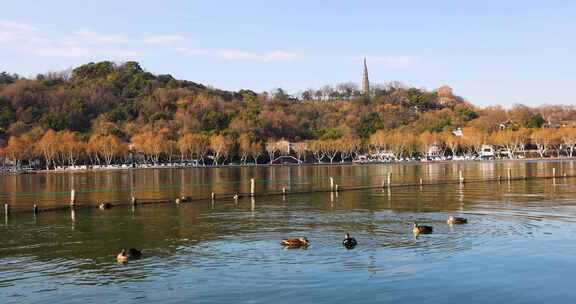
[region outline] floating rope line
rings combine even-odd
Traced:
[[[228,192],[214,193],[214,196],[209,195],[195,196],[186,196],[171,198],[156,198],[152,199],[140,198],[135,198],[136,204],[128,200],[105,201],[119,207],[126,206],[136,208],[140,205],[163,204],[183,204],[204,201],[234,201],[238,198],[251,198],[262,197],[303,195],[307,194],[320,193],[370,190],[373,189],[387,189],[430,186],[449,185],[461,185],[477,183],[491,183],[496,182],[500,183],[516,181],[520,181],[544,179],[560,179],[575,178],[576,175],[568,175],[564,174],[560,176],[527,176],[517,177],[499,176],[495,178],[481,179],[466,179],[466,181],[459,180],[450,180],[431,182],[418,181],[411,183],[404,183],[377,185],[355,186],[349,186],[343,187],[337,184],[335,189],[328,188],[324,188],[290,191],[286,191],[284,187],[278,191],[256,192],[252,194],[247,192]],[[88,209],[94,209],[100,206],[89,202],[77,203],[73,206],[68,205],[65,201],[52,201],[63,206],[45,207],[40,207],[36,205],[32,208],[17,207],[15,210],[10,206],[4,208],[10,212],[5,212],[6,218],[9,214],[18,213],[31,213],[38,214],[43,212]]]

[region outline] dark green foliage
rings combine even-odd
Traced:
[[[376,113],[371,113],[366,116],[362,117],[358,126],[357,127],[357,132],[360,136],[361,138],[365,139],[367,138],[377,130],[382,128],[382,122],[380,116]]]
[[[0,85],[3,84],[10,84],[14,82],[19,79],[19,75],[15,74],[10,74],[4,71],[0,73]]]
[[[321,130],[320,132],[321,134],[320,139],[325,140],[334,139],[338,139],[342,137],[342,133],[338,130],[334,128],[330,128],[330,129]]]
[[[0,129],[2,130],[6,130],[10,124],[14,121],[15,117],[15,115],[13,111],[7,101],[0,99]]]
[[[116,68],[114,63],[107,61],[96,63],[89,63],[85,65],[81,66],[77,68],[72,71],[73,78],[76,80],[85,80],[103,78],[114,72]]]
[[[455,109],[455,110],[463,121],[469,121],[478,118],[478,114],[472,109],[469,107],[462,107]]]
[[[541,114],[536,113],[532,113],[523,123],[524,127],[529,128],[541,128],[545,121]]]

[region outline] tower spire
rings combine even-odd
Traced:
[[[363,95],[368,96],[369,96],[370,92],[369,84],[368,71],[366,60],[366,58],[364,58],[363,63],[363,68],[364,68],[363,72],[362,91]]]

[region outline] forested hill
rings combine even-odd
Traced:
[[[439,132],[465,126],[473,126],[488,132],[495,130],[499,123],[506,123],[516,128],[539,128],[548,118],[548,113],[557,120],[570,119],[574,114],[574,109],[559,108],[533,109],[517,105],[511,110],[496,108],[478,109],[453,94],[449,86],[433,91],[406,87],[398,84],[373,86],[370,98],[361,95],[355,84],[342,84],[317,90],[308,90],[291,97],[280,88],[270,93],[258,93],[248,90],[233,92],[211,88],[194,82],[174,79],[171,75],[156,75],[146,72],[136,61],[117,64],[110,62],[88,63],[67,72],[38,75],[35,79],[25,79],[5,72],[0,74],[0,145],[5,145],[10,137],[25,135],[29,138],[37,138],[50,129],[57,132],[65,130],[73,131],[80,140],[87,141],[92,134],[114,135],[127,143],[137,133],[160,130],[167,139],[175,140],[187,133],[201,133],[209,136],[220,134],[234,141],[244,134],[255,142],[263,143],[271,139],[286,139],[292,141],[320,139],[356,138],[365,141],[378,130],[400,129],[416,134],[426,131]]]

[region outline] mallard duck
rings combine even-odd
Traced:
[[[124,247],[119,254],[117,256],[117,261],[123,263],[121,262],[126,262],[129,260],[137,259],[141,258],[142,254],[141,251],[138,250],[134,248],[131,248],[127,250]]]
[[[282,240],[281,244],[286,247],[292,248],[296,248],[308,246],[309,244],[309,242],[307,238],[305,237],[301,237],[297,238],[291,238]]]
[[[468,221],[467,219],[462,217],[458,217],[450,216],[447,220],[447,224],[451,225],[460,224],[464,224],[468,223]]]
[[[99,209],[103,210],[112,208],[114,206],[110,203],[100,203],[99,205]]]
[[[180,198],[181,202],[189,202],[191,201],[191,197],[187,196],[183,196]]]
[[[415,221],[413,224],[413,233],[416,234],[427,234],[432,233],[433,229],[433,227],[432,226],[418,225]]]
[[[346,248],[350,249],[356,246],[357,244],[357,242],[355,238],[351,237],[349,233],[346,233],[345,237],[342,243]]]

